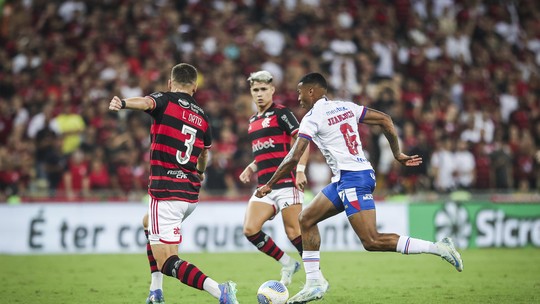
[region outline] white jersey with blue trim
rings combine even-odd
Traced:
[[[358,130],[358,125],[364,118],[367,108],[347,101],[334,101],[323,98],[316,102],[311,110],[305,115],[300,124],[299,131],[299,136],[303,137],[312,141],[316,144],[325,158],[327,163],[333,172],[332,182],[338,181],[340,177],[340,170],[359,171],[373,169],[371,163],[367,160],[363,151]]]

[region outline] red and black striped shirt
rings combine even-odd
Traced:
[[[150,131],[152,139],[150,161],[151,169],[148,194],[158,200],[179,200],[194,203],[198,201],[201,182],[196,171],[197,161],[202,151],[211,147],[212,139],[208,118],[192,96],[184,93],[172,92],[156,92],[148,96],[155,102],[155,108],[146,112],[155,118]]]
[[[266,184],[273,175],[291,148],[291,142],[294,135],[298,132],[299,124],[293,113],[288,109],[283,106],[273,104],[270,108],[260,115],[256,114],[251,117],[248,132],[252,145],[252,151],[258,168],[257,170],[259,186]],[[288,187],[294,187],[296,177],[295,172],[291,171],[290,174],[278,181],[273,188],[276,189]]]

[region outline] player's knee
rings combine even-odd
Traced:
[[[315,224],[315,222],[309,214],[309,212],[302,211],[299,215],[298,219],[301,227],[303,229],[309,228]]]
[[[243,233],[245,237],[249,237],[254,235],[260,231],[261,230],[260,228],[256,228],[251,226],[244,226],[243,229]]]

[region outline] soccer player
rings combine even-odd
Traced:
[[[248,203],[245,215],[243,227],[244,235],[260,251],[273,258],[282,265],[281,274],[281,282],[286,286],[291,283],[292,275],[300,270],[300,263],[289,256],[274,243],[273,239],[262,231],[262,227],[265,222],[273,219],[277,213],[281,211],[286,234],[288,238],[302,256],[302,241],[298,217],[302,209],[304,195],[303,190],[307,182],[304,170],[309,154],[307,150],[300,159],[295,174],[292,167],[280,179],[275,181],[275,192],[261,199],[253,194]],[[275,89],[272,83],[273,77],[269,72],[263,70],[251,74],[248,80],[252,97],[258,111],[250,118],[248,131],[252,146],[254,161],[246,167],[239,177],[242,182],[247,183],[255,171],[257,173],[259,187],[268,181],[290,149],[293,142],[297,136],[299,124],[293,113],[288,109],[273,103],[273,96]]]
[[[288,303],[304,303],[322,298],[329,286],[319,269],[320,253],[320,236],[317,223],[345,211],[350,223],[367,251],[394,251],[406,254],[428,253],[440,256],[451,264],[459,271],[463,270],[462,260],[449,237],[435,243],[391,233],[381,233],[377,232],[375,206],[372,193],[375,187],[375,172],[363,153],[358,131],[358,123],[380,126],[390,144],[395,159],[405,166],[418,166],[423,160],[417,155],[409,156],[400,152],[397,134],[390,116],[382,112],[349,102],[329,100],[326,96],[327,88],[327,81],[320,73],[311,73],[304,76],[297,86],[300,105],[309,110],[300,123],[299,136],[293,147],[269,181],[257,190],[256,196],[263,197],[270,193],[278,180],[289,172],[297,163],[310,141],[314,141],[324,156],[333,173],[332,183],[319,192],[310,205],[302,211],[299,218],[303,241],[303,260],[306,273],[306,284],[300,292],[289,299]]]
[[[122,99],[116,96],[110,101],[109,110],[114,111],[128,109],[144,111],[154,118],[150,133],[152,138],[149,183],[148,238],[157,268],[161,273],[175,278],[187,285],[207,292],[219,300],[220,304],[238,303],[236,299],[236,284],[231,281],[219,284],[205,274],[194,265],[178,257],[178,245],[181,240],[181,224],[195,209],[198,203],[200,189],[207,163],[208,150],[211,146],[212,138],[207,116],[193,97],[197,89],[198,72],[194,66],[184,63],[180,63],[172,68],[167,92],[157,92],[145,97],[137,97]],[[147,303],[164,303],[162,289],[150,291]]]

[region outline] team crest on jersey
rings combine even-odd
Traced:
[[[181,107],[185,108],[189,108],[190,106],[190,105],[189,101],[188,101],[184,99],[180,98],[179,100],[178,98],[178,103]]]
[[[271,119],[272,118],[268,117],[264,119],[261,125],[262,125],[263,128],[266,128],[270,126]]]

